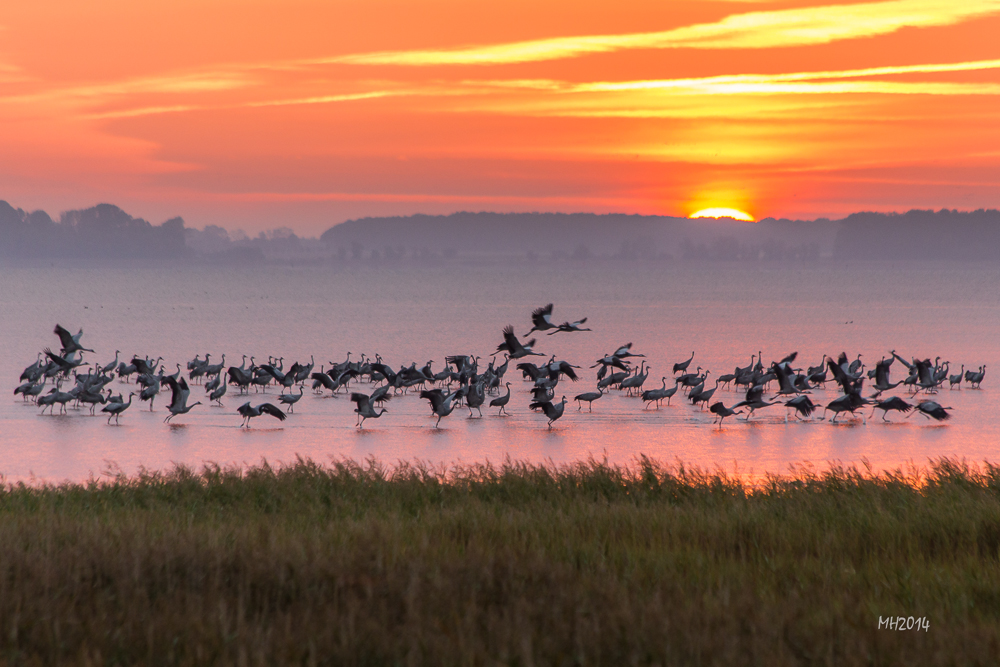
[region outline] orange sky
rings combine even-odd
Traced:
[[[833,217],[860,210],[1000,207],[1000,1],[891,0],[880,2],[668,2],[423,0],[167,2],[37,0],[0,9],[0,198],[25,209],[60,211],[108,201],[155,222],[181,214],[190,226],[214,224],[254,231],[286,226],[309,236],[354,216],[466,210],[615,212],[682,215],[710,206],[738,207],[758,217]]]

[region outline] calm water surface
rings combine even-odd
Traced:
[[[203,405],[166,426],[168,391],[158,397],[153,412],[136,401],[116,427],[82,409],[51,417],[11,395],[22,369],[47,345],[58,349],[53,324],[85,329],[83,343],[97,352],[87,357],[102,364],[121,353],[165,357],[167,372],[206,351],[239,365],[243,354],[284,356],[286,366],[314,355],[317,366],[377,352],[392,366],[433,360],[438,371],[449,354],[489,355],[501,340],[501,328],[511,322],[520,334],[530,329],[529,311],[552,300],[556,322],[587,317],[592,333],[540,335],[536,348],[584,367],[627,341],[652,364],[648,389],[695,350],[695,363],[719,376],[747,363],[759,349],[768,361],[798,350],[798,365],[817,365],[823,354],[859,353],[872,365],[894,348],[904,357],[939,357],[958,367],[1000,369],[1000,269],[983,265],[778,267],[772,266],[541,263],[512,265],[265,267],[249,270],[201,267],[100,268],[57,265],[0,268],[2,371],[9,397],[0,404],[0,472],[8,479],[83,480],[115,464],[127,472],[183,464],[287,462],[299,455],[325,462],[337,457],[421,460],[436,463],[513,459],[564,462],[594,456],[628,464],[639,454],[750,475],[787,471],[790,464],[869,461],[878,470],[945,456],[994,461],[1000,428],[997,396],[989,369],[981,391],[943,389],[935,400],[955,409],[948,423],[891,415],[895,423],[784,422],[784,407],[765,408],[749,424],[730,419],[721,429],[711,423],[713,415],[677,398],[659,410],[644,410],[640,399],[613,394],[595,402],[593,414],[577,412],[572,402],[554,429],[527,408],[529,386],[512,367],[511,416],[468,419],[468,410],[458,409],[435,430],[428,403],[411,394],[391,400],[388,413],[359,431],[349,398],[306,395],[284,424],[265,416],[244,431],[235,409],[246,400],[229,391],[222,407]],[[596,371],[584,368],[581,382],[560,384],[556,397],[594,390]],[[729,405],[743,399],[739,392],[719,389],[715,397]],[[832,385],[813,396],[825,403],[837,396]],[[251,401],[277,400],[274,388]],[[906,375],[898,361],[892,368],[896,381]],[[203,389],[194,386],[191,401],[202,398]],[[129,385],[109,385],[128,394]]]

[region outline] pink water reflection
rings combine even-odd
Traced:
[[[3,374],[11,391],[20,372],[43,346],[53,344],[52,325],[82,326],[100,364],[112,359],[115,351],[165,357],[168,369],[208,350],[238,365],[243,354],[284,356],[286,364],[315,355],[316,365],[376,351],[395,366],[434,359],[439,369],[446,354],[490,355],[508,322],[527,330],[530,309],[554,301],[557,317],[586,316],[594,332],[539,337],[538,348],[583,366],[629,340],[653,367],[648,386],[658,386],[672,364],[696,350],[695,364],[725,374],[761,349],[767,361],[797,350],[802,365],[815,365],[824,354],[860,352],[872,364],[894,347],[905,356],[941,356],[958,366],[996,365],[1000,335],[999,271],[992,267],[840,267],[768,269],[723,266],[644,265],[635,267],[527,264],[519,266],[459,265],[444,267],[265,268],[250,272],[216,269],[7,268],[0,272],[0,290],[6,315],[0,334]],[[8,479],[81,480],[114,462],[126,471],[169,468],[172,464],[287,462],[301,456],[324,462],[341,457],[443,463],[511,459],[563,462],[605,456],[614,463],[631,463],[639,454],[750,475],[787,471],[791,464],[870,461],[877,470],[944,456],[993,461],[1000,428],[989,372],[983,390],[942,391],[936,400],[953,408],[954,419],[941,425],[918,416],[842,424],[785,422],[783,407],[764,409],[749,424],[729,418],[721,429],[711,424],[713,415],[677,399],[659,410],[644,410],[640,400],[612,394],[596,402],[591,415],[571,403],[554,429],[545,429],[545,417],[528,411],[527,385],[512,368],[512,416],[472,419],[460,408],[436,430],[427,403],[410,394],[391,401],[388,414],[356,430],[353,406],[346,398],[305,396],[286,423],[257,418],[251,431],[241,430],[235,408],[247,399],[229,394],[225,408],[200,406],[173,425],[164,425],[166,396],[159,397],[154,413],[135,405],[115,428],[81,410],[50,418],[11,396],[0,409],[3,472]],[[583,368],[584,380],[559,386],[568,397],[593,389],[595,371]],[[731,406],[743,396],[720,388],[715,398]],[[837,395],[831,387],[813,397],[824,404]]]

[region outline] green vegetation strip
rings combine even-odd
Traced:
[[[7,663],[186,664],[677,664],[994,664],[1000,649],[1000,467],[940,459],[924,469],[877,474],[851,467],[768,478],[753,486],[734,478],[642,459],[625,468],[594,461],[564,466],[516,463],[435,468],[411,463],[388,468],[373,461],[322,466],[306,460],[280,467],[184,469],[57,486],[9,485],[0,491],[0,661]],[[901,616],[927,619],[925,629],[880,630],[878,621]]]

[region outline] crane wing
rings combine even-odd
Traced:
[[[56,324],[53,333],[59,337],[63,350],[68,349],[73,346],[75,342],[71,333],[59,324]]]
[[[437,412],[443,403],[445,398],[441,389],[434,389],[432,390],[424,390],[420,392],[420,397],[429,400],[434,411]]]
[[[333,380],[324,372],[315,372],[311,374],[311,378],[315,381],[317,381],[321,384],[328,389],[333,389],[334,385]]]
[[[915,363],[918,373],[918,378],[921,383],[930,384],[933,379],[931,373],[932,365],[929,360],[918,361]]]
[[[528,376],[533,380],[536,380],[540,375],[540,370],[536,364],[529,362],[524,362],[516,365],[517,369],[522,371],[522,373]]]
[[[913,405],[908,403],[900,397],[893,397],[884,402],[883,406],[893,409],[905,412],[908,412],[913,409]]]
[[[131,362],[136,368],[140,374],[149,374],[153,373],[155,369],[148,364],[147,360],[134,356]]]
[[[381,402],[387,402],[391,400],[393,396],[388,393],[389,389],[389,385],[383,385],[374,391],[369,398],[370,403]]]
[[[278,382],[282,382],[285,376],[273,366],[270,364],[262,364],[257,367],[261,369],[270,375]]]
[[[70,364],[62,357],[52,352],[50,348],[45,348],[44,352],[47,356],[63,370],[67,370],[71,368],[71,364]]]
[[[520,352],[524,349],[514,333],[513,326],[508,324],[503,330],[504,344],[498,345],[498,351],[503,351],[505,350],[513,354]]]
[[[895,352],[896,351],[892,349],[891,354],[894,359],[898,359],[905,367],[911,370],[914,370],[914,365],[906,361]]]
[[[170,405],[169,407],[172,408],[183,407],[187,397],[185,392],[178,381],[171,377],[167,376],[162,379],[169,385],[172,393]],[[186,390],[186,382],[184,387]]]
[[[277,418],[283,422],[286,418],[286,414],[279,408],[270,403],[263,403],[257,407],[261,414],[268,414]]]
[[[884,360],[878,363],[875,370],[876,376],[876,385],[881,387],[889,385],[889,378],[890,374],[889,367],[893,360],[891,357],[888,363]]]
[[[786,406],[794,408],[806,416],[810,416],[816,408],[808,396],[799,396],[790,400],[785,403]]]
[[[451,355],[446,357],[446,364],[450,364],[456,367],[457,372],[462,372],[466,367],[470,365],[470,360],[468,355]],[[500,351],[499,346],[497,351]]]
[[[564,361],[559,364],[559,371],[564,374],[568,377],[574,382],[578,380],[578,377],[575,373],[571,365]]]
[[[842,387],[845,393],[850,393],[852,389],[852,385],[851,380],[844,371],[841,366],[831,359],[828,359],[828,366],[832,373],[834,378]]]
[[[788,369],[785,365],[787,362],[783,361],[772,365],[774,372],[779,383],[780,391],[784,393],[794,393],[795,389],[791,381]]]
[[[388,365],[379,362],[371,363],[371,370],[381,374],[391,383],[396,374]]]
[[[550,319],[553,309],[553,304],[549,302],[546,306],[535,309],[530,316],[534,327],[539,328],[548,328],[552,326],[551,319]]]

